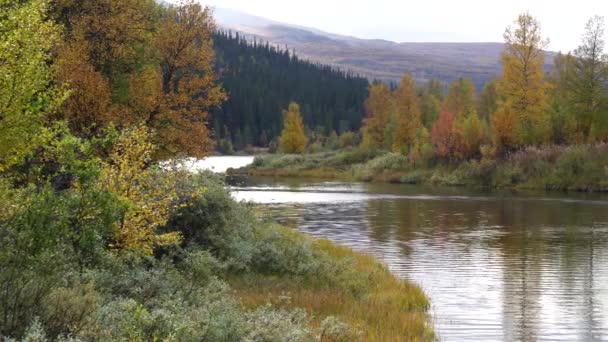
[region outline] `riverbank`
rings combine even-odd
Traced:
[[[357,149],[327,152],[305,155],[265,155],[256,157],[252,165],[244,168],[228,171],[234,175],[325,178],[358,181],[453,186],[462,186],[491,189],[536,190],[602,192],[608,191],[608,143],[589,146],[551,146],[540,148],[528,148],[511,154],[504,159],[496,160],[473,160],[456,163],[434,161],[421,165],[412,165],[405,156],[394,153],[375,153]]]
[[[189,245],[201,247],[211,253],[216,266],[213,275],[226,284],[232,297],[239,303],[243,316],[256,312],[259,319],[255,324],[262,333],[262,340],[329,341],[425,341],[434,339],[434,335],[428,312],[429,300],[418,286],[397,278],[377,259],[325,241],[312,239],[294,229],[279,225],[258,215],[256,207],[234,201],[226,188],[217,176],[208,174],[193,181],[196,186],[206,189],[201,198],[183,210],[168,225],[169,230],[180,231]]]
[[[74,241],[71,224],[81,217],[80,212],[63,205],[69,193],[46,192],[34,198],[7,220],[0,216],[0,224],[5,225],[9,232],[21,232],[15,244],[4,244],[3,265],[7,265],[0,274],[0,282],[5,290],[0,295],[0,338],[24,340],[69,340],[195,341],[430,341],[434,335],[428,312],[429,300],[417,285],[395,278],[379,260],[321,240],[313,240],[294,229],[282,226],[260,216],[255,206],[235,201],[219,176],[207,172],[196,174],[179,170],[165,170],[153,174],[156,185],[163,179],[176,180],[176,206],[158,232],[180,236],[180,243],[164,244],[149,253],[121,252],[109,248],[91,237],[91,248],[80,254],[69,249]],[[19,249],[35,247],[44,251],[25,258]],[[48,239],[43,249],[29,240]],[[48,229],[42,237],[35,232],[41,224]]]

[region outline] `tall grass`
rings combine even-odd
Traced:
[[[373,257],[355,252],[347,248],[337,246],[325,240],[319,240],[312,243],[315,253],[324,255],[337,263],[348,263],[350,269],[346,272],[337,272],[332,279],[323,281],[299,280],[278,276],[233,277],[229,282],[247,307],[256,308],[270,302],[277,306],[285,309],[302,308],[315,317],[313,324],[319,326],[325,316],[335,316],[352,326],[358,333],[357,340],[364,341],[425,341],[434,339],[434,333],[428,321],[429,300],[418,286],[398,279]]]

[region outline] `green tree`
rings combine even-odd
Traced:
[[[308,137],[306,136],[299,105],[293,102],[289,106],[288,111],[285,112],[284,117],[284,128],[281,135],[279,143],[279,148],[282,153],[303,153],[308,143]]]
[[[47,20],[48,4],[46,0],[17,1],[7,0],[0,0],[0,161],[0,171],[17,163],[31,151],[40,135],[44,117],[53,112],[64,98],[64,93],[51,85],[52,74],[49,68],[50,51],[60,40],[58,27],[51,21]]]
[[[574,51],[574,55],[571,81],[569,88],[571,95],[570,97],[572,109],[577,113],[581,131],[585,136],[589,136],[591,132],[592,126],[602,122],[600,116],[608,115],[608,66],[608,56],[604,53],[605,45],[605,21],[603,17],[599,16],[595,16],[588,21],[582,39],[582,44]]]
[[[486,83],[481,93],[480,93],[477,105],[477,112],[482,120],[489,120],[492,114],[494,114],[498,108],[498,100],[497,83],[495,79],[493,79]]]

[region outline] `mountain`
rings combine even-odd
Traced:
[[[215,17],[221,29],[240,32],[250,38],[269,42],[274,45],[294,50],[300,58],[334,66],[357,73],[368,78],[389,81],[398,81],[406,71],[411,73],[418,82],[424,83],[431,79],[438,79],[446,82],[450,82],[461,77],[471,78],[479,89],[491,78],[499,75],[501,71],[500,56],[504,47],[504,43],[399,43],[383,40],[363,39],[324,32],[317,29],[282,23],[233,10],[221,8],[215,8]],[[555,54],[550,52],[547,56],[546,69],[551,68]]]

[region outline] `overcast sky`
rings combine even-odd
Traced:
[[[550,38],[550,50],[570,51],[578,46],[586,21],[593,15],[608,16],[608,0],[502,0],[498,1],[490,0],[298,0],[199,0],[204,4],[220,7],[235,9],[251,14],[287,23],[313,27],[329,32],[365,38],[379,38],[401,42],[412,41],[475,42],[495,42],[502,41],[502,34],[506,26],[510,24],[518,14],[527,11],[540,19],[544,34]]]

